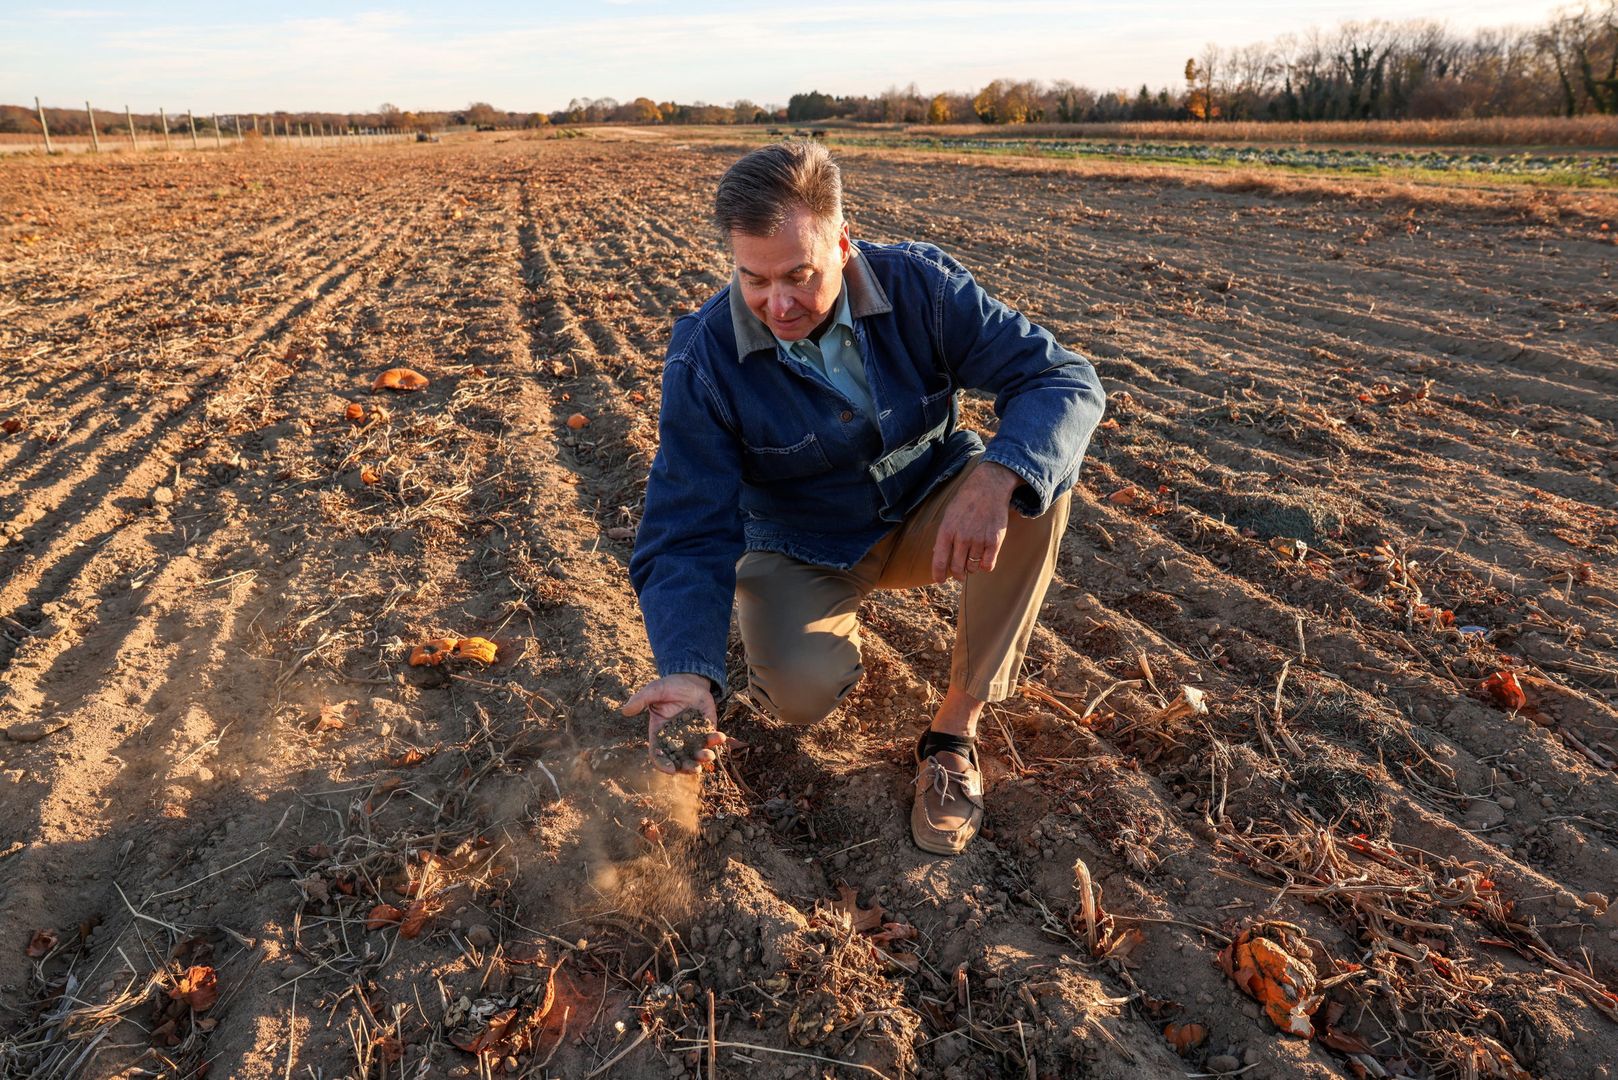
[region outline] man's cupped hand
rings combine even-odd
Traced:
[[[633,716],[645,711],[648,716],[648,748],[653,766],[663,773],[695,772],[716,758],[715,750],[727,740],[717,729],[717,713],[708,678],[696,674],[678,673],[656,679],[634,694],[621,708],[622,715]],[[664,725],[687,710],[699,711],[709,727],[704,746],[686,759],[676,759],[658,735]]]

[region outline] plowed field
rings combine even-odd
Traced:
[[[698,783],[647,774],[643,724],[615,711],[653,671],[625,570],[656,435],[660,366],[673,319],[726,284],[730,267],[706,223],[709,193],[737,147],[666,139],[499,139],[428,146],[3,163],[0,175],[0,848],[0,1071],[10,1077],[882,1076],[1607,1078],[1618,1059],[1618,557],[1618,197],[1303,181],[1246,174],[851,150],[842,158],[856,235],[937,242],[998,295],[1094,359],[1110,394],[1019,696],[984,717],[988,831],[962,858],[933,859],[909,845],[910,748],[946,678],[955,588],[875,595],[865,611],[866,681],[832,721],[807,733],[778,730],[741,697],[720,704],[735,747]],[[474,635],[497,644],[496,662],[406,663],[424,640]],[[377,374],[403,365],[428,377],[423,391],[372,392]],[[988,403],[968,395],[966,418],[991,431]]]

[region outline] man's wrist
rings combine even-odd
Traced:
[[[996,462],[982,460],[977,467],[976,476],[982,478],[979,482],[987,486],[998,495],[1002,495],[1008,502],[1013,492],[1025,481],[1016,472]]]

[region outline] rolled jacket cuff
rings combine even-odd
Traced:
[[[684,673],[695,674],[705,677],[710,681],[712,693],[717,701],[727,690],[726,674],[722,666],[717,666],[700,658],[680,657],[658,662],[659,675],[665,677],[670,675]]]
[[[1008,469],[1025,481],[1015,489],[1012,495],[1011,505],[1026,517],[1038,517],[1049,509],[1052,499],[1052,489],[1026,463],[991,444],[982,455],[982,461],[992,462]]]

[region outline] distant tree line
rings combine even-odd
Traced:
[[[922,93],[914,83],[873,95],[836,96],[816,90],[793,94],[785,106],[766,106],[744,99],[725,104],[659,102],[647,97],[575,99],[566,108],[547,113],[505,111],[480,101],[458,111],[407,111],[386,103],[373,113],[278,112],[258,114],[266,123],[323,126],[328,130],[436,130],[459,125],[489,128],[532,128],[566,124],[758,124],[842,121],[914,124],[1001,124],[1199,119],[1208,121],[1421,120],[1565,115],[1618,114],[1618,0],[1559,10],[1538,26],[1456,32],[1430,20],[1355,22],[1239,47],[1208,46],[1185,64],[1183,86],[1099,91],[1068,81],[995,80],[974,93]],[[38,132],[34,109],[0,104],[0,132]],[[53,133],[88,133],[85,110],[49,108],[45,111]],[[97,129],[115,135],[127,131],[124,113],[97,109]],[[137,132],[159,131],[158,114],[134,114]],[[212,134],[213,117],[197,115],[198,132]],[[185,116],[170,114],[170,130],[179,131]],[[221,116],[227,129],[237,118]]]

